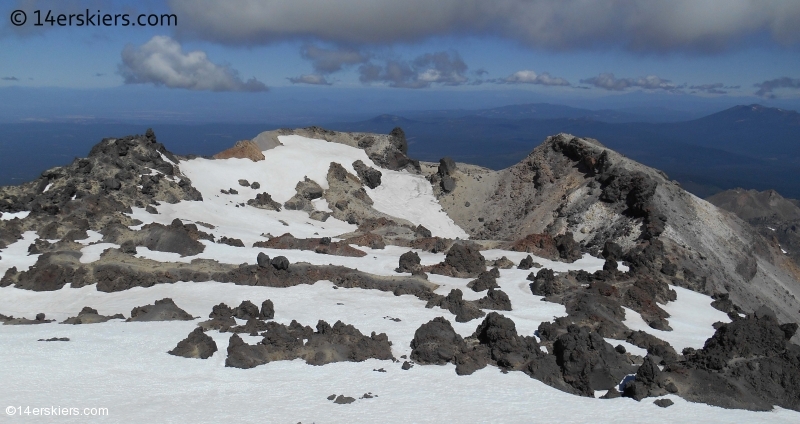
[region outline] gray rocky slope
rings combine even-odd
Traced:
[[[774,190],[758,191],[739,188],[718,193],[706,199],[711,203],[720,208],[733,213],[750,224],[769,240],[774,240],[779,243],[785,254],[792,258],[796,264],[800,265],[800,206],[797,200],[784,198]]]
[[[800,322],[800,269],[782,253],[777,243],[764,237],[744,221],[687,192],[662,172],[645,166],[607,148],[597,141],[560,134],[548,138],[517,165],[498,171],[458,163],[451,177],[457,182],[450,194],[440,189],[436,191],[446,212],[475,239],[516,240],[534,232],[555,235],[571,232],[583,251],[599,254],[608,241],[616,242],[625,252],[637,252],[658,244],[658,254],[648,266],[670,283],[711,295],[728,293],[731,300],[745,311],[752,312],[765,304],[774,310],[781,322]],[[439,178],[432,164],[422,164],[422,170],[434,180]]]
[[[464,375],[487,365],[523,372],[563,391],[590,396],[613,385],[642,364],[615,353],[604,337],[626,340],[649,351],[633,382],[624,388],[624,395],[639,398],[677,392],[688,399],[729,407],[765,409],[774,404],[799,410],[800,351],[786,340],[794,337],[800,317],[800,271],[773,240],[767,239],[745,222],[688,193],[661,172],[634,162],[592,140],[561,134],[547,139],[518,164],[498,172],[445,159],[437,165],[409,159],[404,133],[398,128],[388,135],[337,132],[313,128],[264,132],[251,141],[264,151],[281,144],[276,136],[295,134],[362,148],[379,167],[426,175],[446,213],[474,239],[469,242],[436,238],[426,229],[377,211],[363,188],[380,184],[380,171],[357,165],[355,176],[338,164],[330,164],[327,191],[304,181],[296,185],[297,196],[282,206],[263,194],[260,205],[278,210],[282,207],[307,211],[311,219],[325,220],[310,205],[310,199],[325,198],[334,217],[358,225],[357,231],[339,236],[344,242],[331,242],[330,238],[298,239],[289,234],[274,238],[275,248],[314,250],[319,253],[360,256],[363,252],[345,245],[380,247],[389,244],[448,254],[441,264],[422,266],[413,253],[401,256],[398,270],[412,276],[377,276],[338,265],[290,264],[285,257],[259,257],[239,266],[198,258],[189,263],[158,262],[134,256],[136,246],[193,257],[205,247],[199,240],[241,245],[241,240],[217,240],[196,225],[175,220],[171,225],[149,224],[132,231],[131,208],[203,198],[180,171],[179,160],[156,141],[155,134],[103,140],[83,159],[45,172],[37,180],[15,187],[0,187],[0,212],[31,211],[25,219],[0,220],[0,249],[21,238],[23,231],[37,231],[38,238],[28,251],[42,254],[29,270],[8,269],[0,285],[41,291],[95,284],[98,290],[109,292],[178,281],[215,281],[282,287],[328,280],[338,287],[356,287],[410,294],[455,315],[458,322],[485,317],[471,338],[457,338],[446,319],[419,328],[412,345],[418,364],[453,362]],[[489,246],[525,251],[558,260],[575,261],[583,251],[607,259],[605,268],[590,275],[584,271],[556,274],[545,268],[529,276],[531,293],[565,305],[569,315],[539,326],[539,340],[517,334],[512,321],[480,310],[511,310],[507,296],[491,284],[499,271],[489,270],[480,250]],[[637,311],[654,328],[669,330],[668,315],[659,305],[676,299],[669,283],[715,296],[715,307],[727,312],[736,322],[721,326],[703,350],[678,352],[660,339],[625,328],[623,305]],[[270,349],[248,345],[236,337],[228,349],[229,363],[252,366],[280,357],[328,363],[326,352],[367,342],[359,332],[318,330],[321,349],[307,352],[292,348],[300,335],[314,333],[253,322],[242,332],[263,332]],[[479,301],[465,301],[458,289],[445,296],[435,293],[426,272],[473,279],[469,289],[490,291]],[[79,261],[81,244],[90,229],[103,234],[103,241],[119,244],[88,265]],[[353,351],[347,358],[388,357],[385,338],[371,336],[375,348],[366,353]],[[197,333],[183,344],[190,357],[211,355],[211,347],[195,348],[208,340]],[[782,370],[787,377],[776,381],[758,369]],[[167,308],[166,299],[141,308]],[[627,273],[618,269],[619,261],[629,266]],[[702,389],[710,384],[716,388],[710,394]]]

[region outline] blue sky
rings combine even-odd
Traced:
[[[509,103],[543,101],[595,108],[647,105],[686,109],[710,109],[751,102],[798,109],[800,95],[800,1],[701,0],[660,2],[631,0],[499,0],[491,2],[476,0],[427,0],[251,1],[229,2],[174,0],[164,2],[39,1],[4,1],[0,7],[0,93],[8,98],[36,90],[38,102],[47,102],[49,90],[69,90],[76,99],[99,98],[96,108],[120,112],[120,104],[142,95],[171,104],[172,110],[194,110],[199,102],[222,102],[231,110],[265,106],[264,114],[278,113],[281,101],[295,102],[297,115],[314,109],[318,99],[338,97],[337,112],[370,113],[362,104],[376,98],[375,113],[430,106],[475,108],[497,106],[506,98]],[[178,17],[177,27],[34,27],[35,13],[84,13],[88,7],[90,13],[129,14],[171,13]],[[48,118],[70,115],[102,116],[83,101],[68,102],[69,96],[52,96],[58,103],[38,111],[34,103],[22,114],[0,108],[0,120]],[[27,22],[18,28],[10,23],[14,10],[26,12]]]

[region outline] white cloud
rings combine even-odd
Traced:
[[[192,90],[215,91],[241,91],[252,92],[267,91],[267,86],[254,78],[244,81],[239,76],[237,71],[226,65],[219,65],[210,61],[205,52],[195,51],[184,53],[179,43],[169,37],[163,36],[154,36],[151,40],[139,47],[128,45],[122,50],[122,62],[118,67],[118,72],[124,79],[126,84],[144,84],[148,83],[171,88],[180,88]]]
[[[552,86],[568,86],[571,84],[566,80],[559,77],[553,77],[547,73],[536,74],[536,72],[529,70],[521,70],[505,78],[497,81],[501,83],[514,84],[534,84]]]
[[[294,84],[300,84],[323,85],[332,85],[323,75],[315,74],[305,74],[297,77],[291,77],[287,79]]]

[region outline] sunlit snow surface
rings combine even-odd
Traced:
[[[207,360],[185,359],[166,354],[195,327],[196,322],[123,323],[119,321],[90,325],[0,326],[0,380],[0,398],[8,405],[109,407],[107,422],[352,422],[659,422],[797,422],[800,414],[782,409],[764,413],[724,409],[687,402],[675,396],[668,396],[676,404],[664,410],[652,404],[654,397],[638,402],[625,398],[610,400],[582,398],[561,392],[518,372],[503,374],[491,366],[468,376],[457,376],[453,366],[416,366],[405,372],[398,363],[374,360],[313,366],[300,361],[274,362],[247,371],[223,367],[228,335],[210,331],[220,350]],[[424,303],[413,297],[360,289],[334,289],[329,282],[286,288],[249,287],[210,282],[165,284],[108,294],[88,287],[41,293],[7,288],[0,289],[0,309],[20,315],[42,310],[60,321],[88,304],[104,313],[129,312],[130,308],[169,296],[192,315],[206,317],[212,305],[222,301],[232,306],[247,298],[256,302],[269,297],[275,303],[276,321],[286,323],[294,319],[312,326],[320,319],[352,323],[363,332],[385,332],[394,343],[393,352],[396,357],[410,352],[408,344],[418,326],[436,316],[452,317],[445,311],[424,308]],[[368,391],[379,397],[359,400],[349,405],[336,405],[326,399],[330,394],[344,394],[358,399]],[[86,417],[58,417],[58,422],[90,422]],[[39,342],[35,340],[53,337],[70,337],[70,342]],[[40,422],[31,417],[14,417],[22,422]],[[457,324],[458,332],[478,324]],[[383,317],[401,318],[399,323]],[[244,336],[252,344],[256,339]]]
[[[675,286],[669,287],[677,292],[677,301],[659,306],[671,315],[668,321],[673,331],[662,331],[651,328],[642,318],[640,314],[628,308],[623,307],[626,317],[624,324],[633,330],[642,330],[670,343],[678,353],[686,347],[698,349],[703,347],[706,340],[713,335],[715,331],[712,326],[716,322],[722,322],[727,323],[731,321],[727,314],[712,307],[708,296],[683,288]]]
[[[410,342],[417,328],[437,316],[445,316],[461,336],[469,336],[481,320],[458,324],[448,310],[424,308],[426,303],[410,295],[399,296],[375,290],[337,289],[329,281],[284,288],[238,286],[216,282],[182,282],[111,293],[98,292],[93,285],[44,293],[0,287],[0,314],[31,318],[39,311],[60,322],[88,305],[103,314],[130,313],[131,309],[168,296],[197,319],[190,322],[127,323],[117,320],[101,324],[71,326],[54,323],[31,326],[0,326],[0,406],[109,408],[107,418],[8,416],[7,422],[286,422],[290,423],[413,422],[742,422],[765,423],[800,422],[799,413],[782,409],[758,413],[693,404],[671,395],[675,405],[665,409],[654,406],[652,397],[639,402],[625,398],[606,400],[578,397],[558,391],[520,372],[502,373],[490,366],[469,376],[457,376],[453,366],[416,366],[404,372],[399,363],[374,360],[313,366],[297,361],[274,362],[248,370],[224,367],[229,333],[208,332],[220,349],[208,360],[179,358],[166,354],[221,302],[234,306],[247,299],[259,305],[265,298],[274,301],[276,322],[288,323],[292,320],[314,327],[319,319],[351,323],[365,334],[385,332],[393,343],[393,356],[410,355]],[[234,206],[266,190],[280,203],[294,195],[294,185],[306,175],[325,187],[329,162],[336,161],[353,173],[352,162],[359,159],[374,167],[361,149],[288,135],[280,138],[284,145],[264,152],[267,160],[259,162],[238,159],[181,161],[180,167],[203,194],[204,202],[161,203],[156,215],[134,207],[131,216],[144,222],[168,224],[174,219],[201,223],[199,228],[214,235],[241,238],[247,247],[267,233],[274,235],[290,232],[297,237],[337,236],[356,227],[330,217],[326,222],[313,221],[303,211],[272,211]],[[230,264],[254,263],[258,252],[287,256],[290,261],[340,265],[379,275],[395,275],[399,256],[409,249],[393,246],[378,250],[358,246],[368,255],[358,258],[323,255],[308,251],[232,247],[203,240],[205,252],[189,257],[137,247],[137,256],[161,261],[186,262],[202,257]],[[417,176],[381,169],[384,184],[369,192],[378,210],[427,226],[435,234],[451,237],[466,236],[441,210],[427,182]],[[700,347],[714,331],[711,325],[728,317],[710,307],[711,298],[677,287],[678,300],[664,306],[674,333],[650,329],[636,312],[626,310],[626,325],[649,332],[672,343],[679,352],[685,346]],[[514,310],[501,313],[513,319],[520,335],[533,335],[539,324],[567,314],[563,305],[547,302],[531,294],[526,276],[538,270],[501,269],[498,283],[510,299]],[[0,251],[0,275],[14,265],[22,272],[34,264],[38,256],[26,254],[36,235],[28,231],[23,238]],[[592,272],[602,268],[603,260],[586,255],[571,265],[535,257],[539,263],[560,273],[579,268]],[[430,281],[441,286],[435,291],[441,295],[459,287],[469,301],[485,296],[465,288],[469,280],[430,274]],[[81,263],[97,261],[104,250],[117,245],[101,242],[101,234],[91,231],[83,243]],[[528,254],[489,249],[481,253],[490,261],[505,256],[517,263]],[[442,262],[444,255],[418,251],[424,265]],[[326,399],[333,394],[355,397],[357,402],[341,406]],[[644,355],[643,350],[626,343],[608,339],[612,345],[621,344],[634,354]],[[261,190],[237,185],[240,178],[261,183]],[[69,342],[37,342],[52,337],[69,337]],[[219,190],[237,189],[240,195],[222,195]],[[368,391],[378,397],[359,400]],[[259,339],[242,335],[249,344]]]
[[[437,201],[428,182],[422,176],[383,169],[371,161],[363,150],[342,144],[292,135],[278,137],[283,145],[264,151],[265,160],[256,162],[246,159],[234,159],[218,160],[197,159],[180,162],[180,170],[191,179],[193,184],[202,194],[205,201],[211,201],[215,208],[209,212],[216,215],[225,210],[228,220],[242,220],[246,223],[260,225],[263,220],[258,217],[273,216],[279,219],[287,212],[302,214],[311,226],[354,230],[356,226],[342,227],[346,223],[334,224],[332,218],[321,224],[309,219],[304,212],[288,211],[271,214],[257,208],[228,208],[236,204],[245,203],[259,193],[266,191],[280,204],[294,196],[296,183],[307,177],[327,189],[327,175],[331,162],[337,162],[349,172],[356,175],[352,162],[359,160],[380,170],[383,174],[381,185],[375,189],[365,189],[374,202],[373,207],[377,210],[425,226],[436,236],[452,238],[467,238],[467,234],[446,215]],[[187,212],[187,219],[204,220],[185,208],[190,202],[182,202],[169,208],[178,213]],[[261,188],[253,189],[238,185],[238,179],[245,179],[249,182],[259,182]],[[229,195],[221,194],[220,190],[234,188],[239,194]],[[297,237],[304,237],[301,233],[291,232]],[[163,207],[159,207],[159,212],[165,213]]]

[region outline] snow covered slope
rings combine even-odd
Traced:
[[[768,380],[753,380],[746,370],[782,366],[787,377],[797,370],[781,361],[797,353],[783,338],[794,331],[762,310],[752,314],[726,314],[727,301],[664,283],[652,276],[652,250],[624,252],[613,242],[593,256],[567,235],[528,238],[529,244],[498,240],[472,240],[442,209],[442,191],[426,175],[374,146],[391,142],[403,148],[398,135],[339,134],[315,129],[275,135],[280,144],[263,151],[264,160],[177,158],[155,141],[155,134],[102,141],[89,156],[65,168],[48,171],[41,181],[6,190],[0,203],[0,344],[0,401],[24,407],[109,408],[105,422],[617,422],[622,421],[799,422],[791,387],[767,399],[753,395],[748,384],[761,384],[769,394],[780,391]],[[367,195],[373,208],[391,219],[313,219],[309,210],[271,210],[247,204],[262,192],[284,207],[308,178],[326,193],[311,199],[315,211],[328,211]],[[90,306],[101,316],[142,317],[167,298],[194,319],[127,323],[119,318],[96,324],[61,324]],[[207,359],[179,357],[166,352],[188,342],[199,326],[205,343],[218,349]],[[381,172],[380,185],[370,188],[354,162]],[[364,345],[387,343],[392,359],[376,359]],[[348,186],[335,188],[333,163],[342,165]],[[268,300],[275,313],[250,313],[246,301],[259,305]],[[295,350],[312,350],[311,359],[285,359]],[[59,417],[58,422],[93,422],[100,417]],[[352,331],[337,340],[342,325],[328,326],[320,322],[352,324]],[[720,369],[703,368],[707,362],[730,355]],[[720,383],[744,387],[732,394],[718,388]],[[348,195],[332,201],[327,192],[335,189]],[[35,422],[41,417],[21,416],[12,419]],[[291,332],[308,325],[300,339]],[[746,358],[761,345],[771,348]],[[717,397],[701,396],[698,386]],[[718,346],[739,348],[734,354]]]
[[[234,206],[253,198],[259,190],[239,186],[238,179],[258,182],[263,187],[267,187],[274,200],[282,204],[295,195],[295,185],[306,177],[317,183],[324,189],[328,188],[327,175],[331,162],[340,163],[349,173],[356,174],[352,164],[358,160],[383,172],[382,184],[375,189],[365,188],[366,192],[374,202],[373,207],[379,211],[427,227],[435,236],[467,239],[467,233],[456,225],[444,212],[433,194],[430,184],[422,176],[381,168],[368,158],[364,150],[342,144],[295,135],[277,137],[283,145],[263,151],[266,160],[256,162],[246,159],[235,158],[219,160],[195,159],[181,162],[180,167],[184,174],[190,178],[194,186],[203,194],[204,202],[209,202],[218,208],[210,212],[214,215],[222,214],[219,207],[225,205]],[[237,221],[244,223],[259,222],[256,216],[260,211],[246,213],[230,209],[225,209],[226,220]],[[235,188],[239,193],[221,196],[220,190],[227,190]]]

